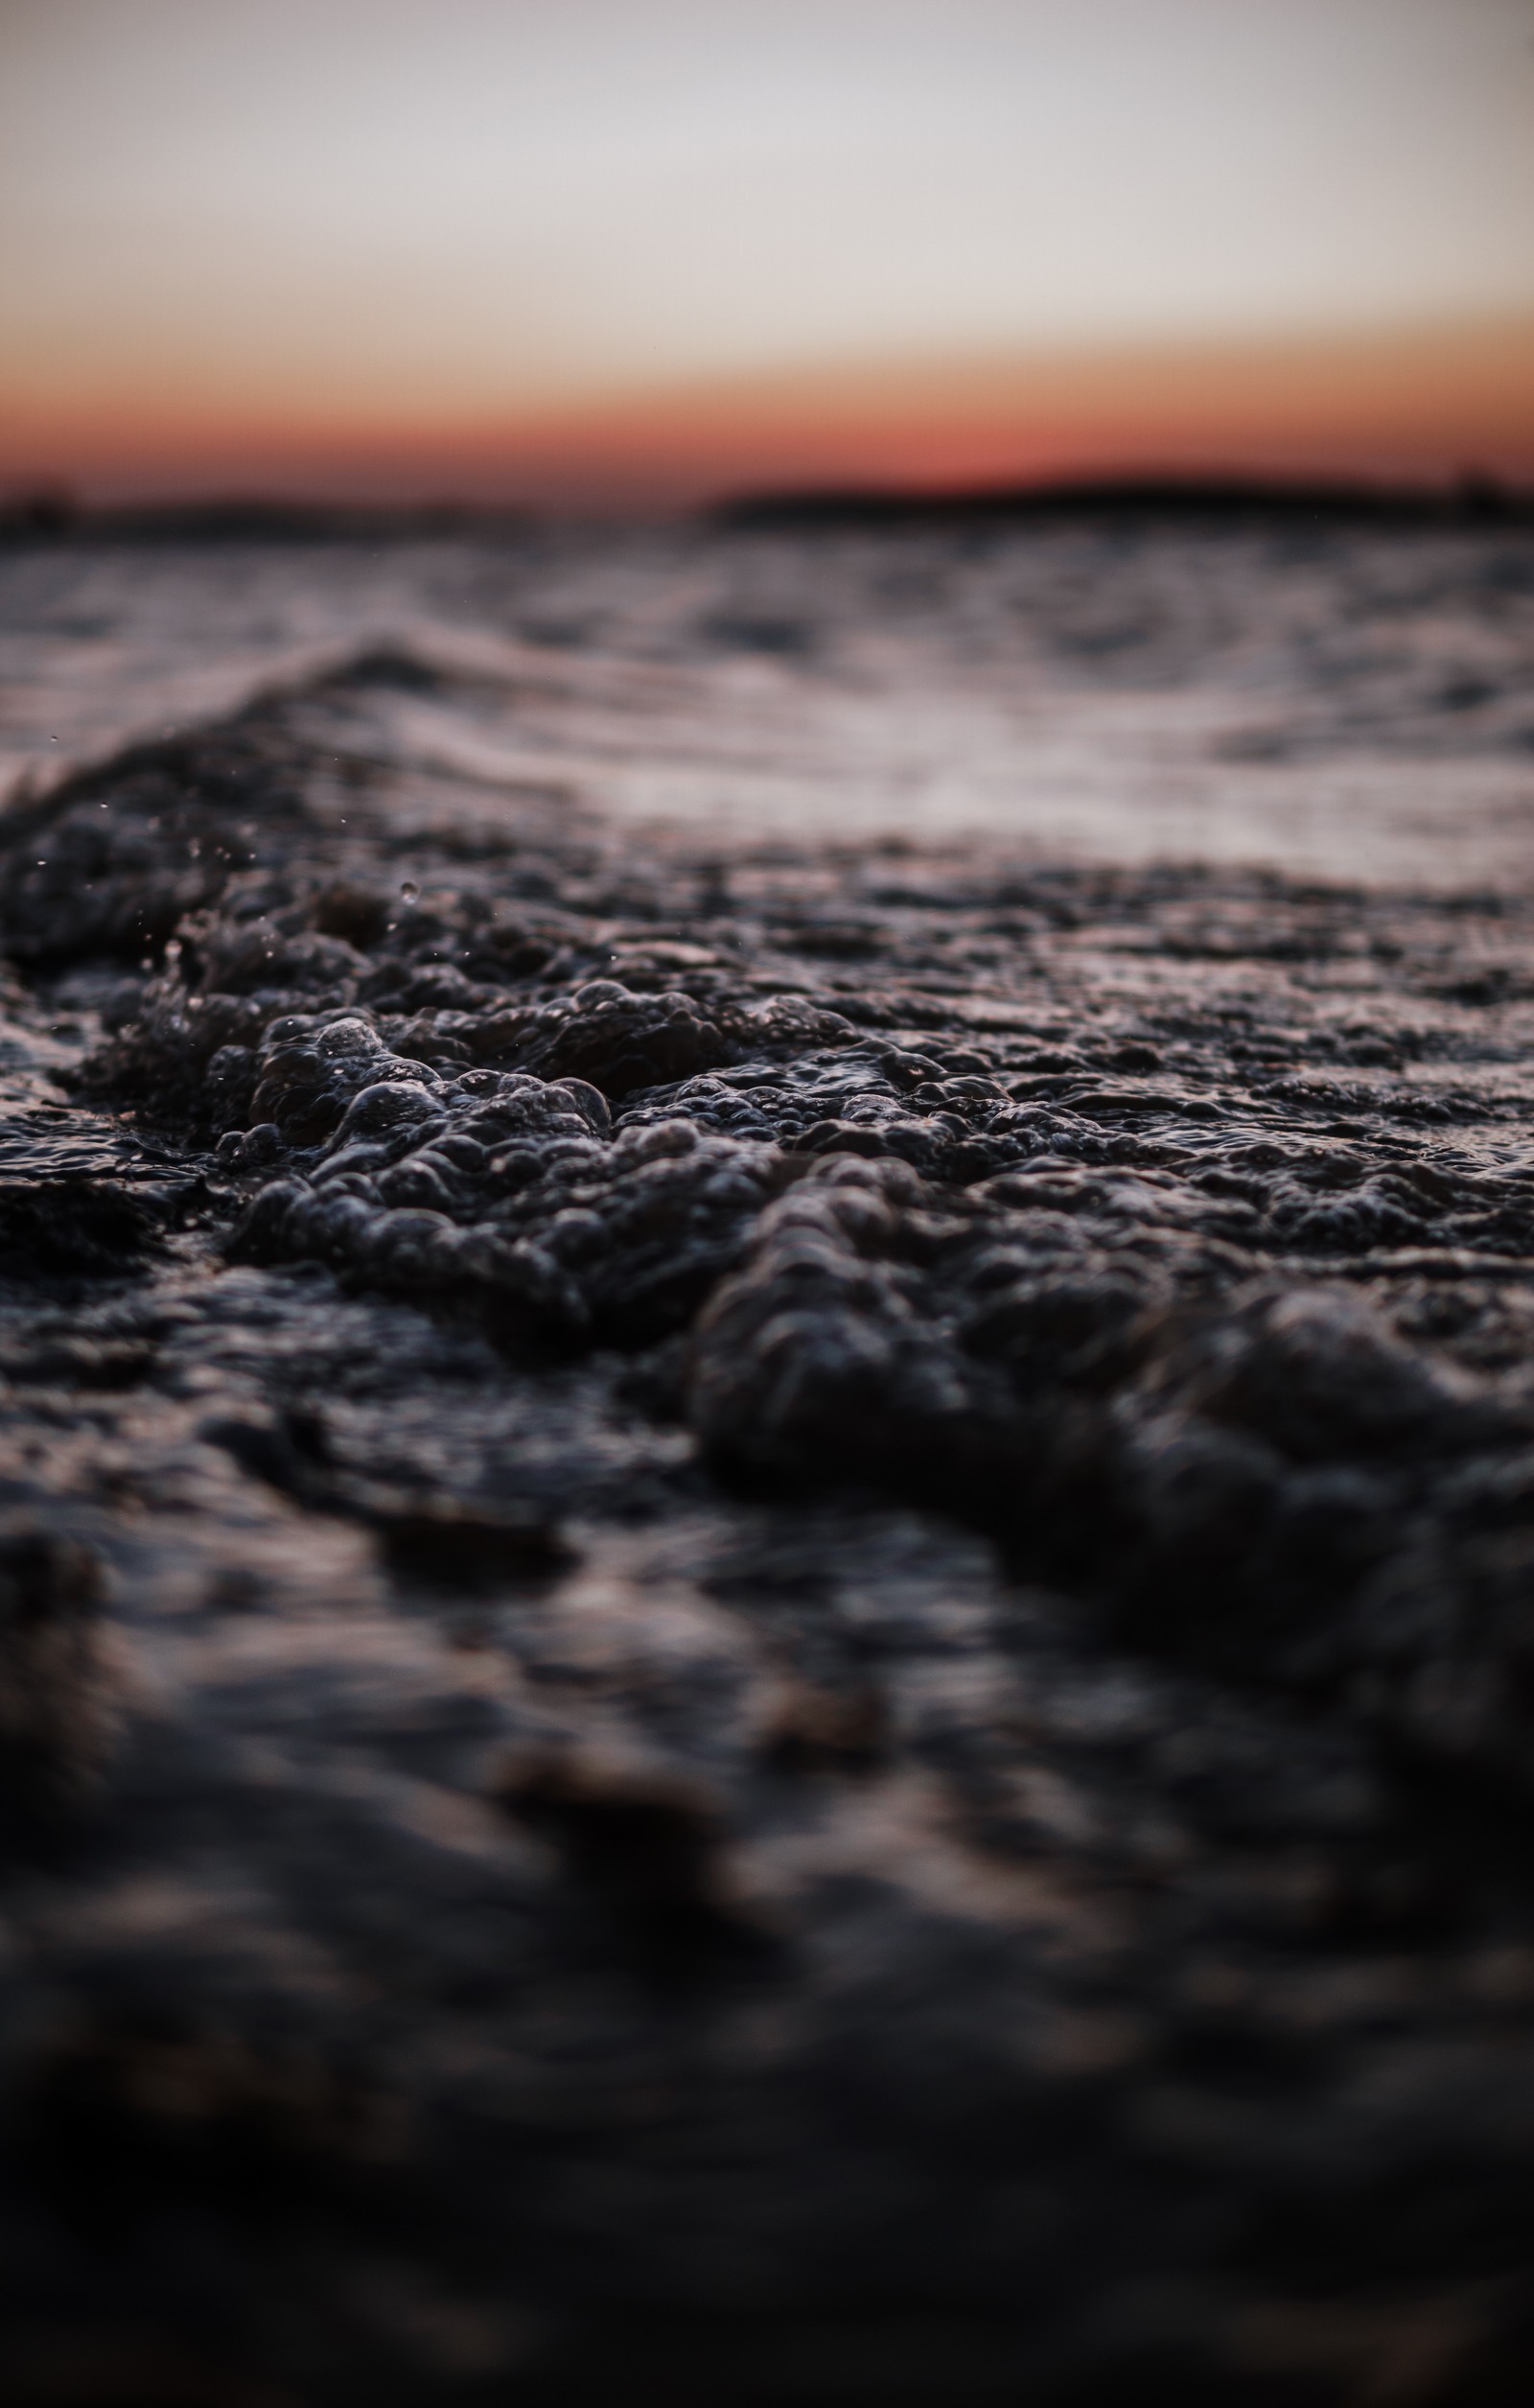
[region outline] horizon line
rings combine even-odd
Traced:
[[[752,489],[864,484],[943,488],[1144,474],[1368,479],[1405,484],[1444,481],[1476,465],[1507,479],[1534,475],[1534,313],[1340,332],[834,360],[570,397],[565,404],[499,411],[324,407],[294,392],[278,406],[130,396],[0,402],[0,488],[73,487],[94,507],[274,488],[299,499],[393,503],[458,492],[466,503],[677,508]]]
[[[1243,475],[1219,467],[1203,472],[1138,465],[1104,475],[944,484],[880,482],[773,486],[726,492],[683,508],[590,513],[440,494],[412,501],[372,503],[258,490],[214,490],[174,499],[92,505],[55,484],[0,492],[0,538],[84,539],[179,536],[206,539],[347,535],[357,531],[431,532],[608,516],[702,521],[740,529],[896,525],[931,519],[1053,516],[1102,511],[1132,515],[1330,517],[1389,524],[1534,523],[1534,480],[1508,480],[1471,462],[1453,475],[1406,482],[1362,476]]]

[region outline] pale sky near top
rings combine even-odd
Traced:
[[[0,0],[0,403],[25,414],[94,407],[302,411],[360,425],[408,416],[461,418],[800,363],[1365,328],[1534,312],[1534,0]]]

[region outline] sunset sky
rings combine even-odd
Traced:
[[[1319,468],[1439,477],[1476,464],[1534,478],[1534,0],[0,0],[0,491],[54,479],[99,498],[219,491],[669,503],[759,482],[902,479],[940,481],[1158,465]]]

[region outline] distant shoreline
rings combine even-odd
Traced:
[[[1327,519],[1348,522],[1438,526],[1496,522],[1534,524],[1534,494],[1475,471],[1447,485],[1423,488],[1379,484],[1360,479],[1302,479],[1151,474],[985,486],[955,491],[866,487],[824,488],[743,497],[721,504],[711,515],[735,527],[905,525],[930,520],[1046,518],[1103,513],[1135,517]]]
[[[741,530],[859,528],[1105,515],[1133,519],[1180,518],[1214,524],[1259,519],[1429,527],[1534,525],[1534,491],[1470,470],[1451,484],[1416,488],[1363,480],[1148,474],[945,489],[867,485],[810,487],[732,495],[679,516]],[[442,500],[407,505],[314,503],[272,495],[211,495],[203,499],[94,507],[80,503],[65,490],[41,489],[0,500],[0,542],[298,542],[425,540],[466,535],[510,535],[583,514]]]

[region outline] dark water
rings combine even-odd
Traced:
[[[1371,884],[1324,884],[1358,828],[1290,877],[1240,864],[1241,804],[1199,861],[1044,859],[1046,826],[890,801],[915,729],[1048,689],[1124,829],[1173,825],[1117,789],[1132,711],[1183,710],[1187,760],[1210,762],[1209,695],[1236,696],[1279,754],[1234,756],[1232,793],[1395,762],[1402,793],[1522,776],[1515,664],[1534,609],[1508,539],[1350,537],[1345,554],[1210,535],[1121,550],[1090,527],[989,549],[671,537],[384,561],[204,551],[203,676],[244,626],[353,612],[354,643],[266,701],[137,748],[12,809],[0,896],[8,987],[0,1163],[0,1935],[7,1974],[0,2311],[26,2402],[595,2400],[627,2381],[688,2400],[1511,2402],[1529,2385],[1534,1919],[1527,1844],[1534,1496],[1534,908],[1521,883],[1457,878],[1437,806]],[[35,552],[7,569],[28,610],[138,612],[174,671],[194,651],[187,557],[148,562]],[[55,628],[56,695],[81,694],[77,752],[104,735],[110,683]],[[360,618],[385,580],[430,602],[431,639]],[[1496,697],[1444,702],[1475,632]]]
[[[829,533],[564,529],[426,543],[35,545],[0,552],[0,775],[55,775],[59,762],[240,703],[265,683],[303,677],[367,645],[399,644],[459,670],[444,683],[351,696],[350,743],[449,774],[455,811],[492,815],[531,783],[625,820],[705,829],[710,841],[980,837],[1042,857],[1116,864],[1172,858],[1443,887],[1529,881],[1528,825],[1534,803],[1534,536],[1526,530],[1117,524],[1109,516],[1073,526]]]

